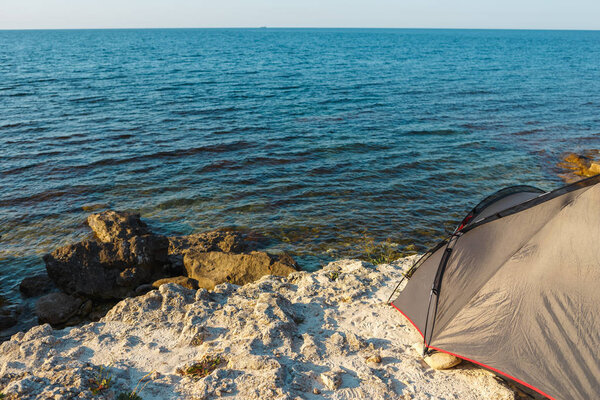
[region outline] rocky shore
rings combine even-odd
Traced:
[[[237,232],[216,231],[169,237],[153,233],[136,213],[108,211],[88,216],[87,223],[94,234],[91,238],[59,248],[44,257],[47,273],[25,278],[19,287],[23,295],[34,299],[39,326],[14,335],[0,345],[0,399],[205,399],[228,397],[243,399],[433,399],[518,399],[522,394],[518,389],[489,372],[442,353],[421,360],[420,336],[404,317],[385,303],[396,282],[415,260],[413,256],[377,266],[353,259],[334,262],[314,273],[299,271],[293,259],[285,254],[270,254],[260,250],[261,239]],[[15,305],[0,304],[0,315],[6,323],[15,323],[20,311]],[[458,365],[455,369],[437,371]]]
[[[413,258],[409,257],[390,264],[375,266],[358,261],[346,260],[331,263],[317,272],[292,272],[286,278],[269,275],[242,286],[225,282],[212,289],[190,289],[170,282],[145,294],[120,301],[99,321],[59,330],[45,324],[15,335],[0,346],[0,391],[9,399],[93,399],[206,399],[224,397],[244,399],[432,399],[516,399],[520,396],[504,382],[490,373],[467,363],[447,371],[435,371],[423,362],[412,346],[421,339],[415,329],[396,311],[385,303],[401,273],[412,265]]]
[[[89,239],[61,247],[43,257],[47,272],[25,278],[20,285],[22,295],[35,301],[34,313],[40,323],[48,323],[57,328],[98,320],[119,300],[140,295],[156,288],[165,283],[174,282],[190,289],[204,288],[210,290],[222,282],[240,285],[254,281],[264,275],[286,275],[297,270],[296,262],[285,254],[271,254],[258,250],[261,241],[234,231],[214,231],[184,236],[169,237],[153,233],[137,213],[107,211],[90,215],[86,221],[92,233]],[[7,304],[0,298],[0,331],[16,324],[23,310],[19,305]]]

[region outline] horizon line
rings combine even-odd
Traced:
[[[336,29],[341,30],[345,29],[349,30],[353,29],[378,30],[456,30],[503,31],[579,31],[583,32],[586,31],[591,32],[600,31],[600,28],[591,29],[575,28],[467,28],[445,27],[338,27],[284,26],[234,26],[228,27],[224,26],[222,27],[125,27],[71,28],[0,28],[0,31],[64,31],[71,30],[75,31],[84,30],[147,30],[187,29],[189,30],[198,29],[212,29],[216,30],[223,29],[250,29],[254,30],[267,29],[303,29],[307,30],[310,29],[317,30]]]

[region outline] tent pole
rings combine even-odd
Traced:
[[[439,294],[442,278],[454,246],[459,238],[462,234],[456,230],[449,239],[445,250],[441,260],[431,289],[429,298],[426,318],[423,335],[424,344],[423,357],[427,354],[428,350],[427,337],[427,331],[432,298],[435,293],[436,296],[435,307],[432,318],[432,323],[431,332],[433,331],[435,324],[435,316],[437,312],[439,298]]]
[[[396,286],[395,288],[389,297],[387,301],[387,304],[391,304],[390,302],[395,293],[402,283],[406,278],[406,276],[403,276],[402,278]]]

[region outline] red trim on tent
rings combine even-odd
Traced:
[[[408,316],[392,303],[389,304],[391,305],[405,317],[418,331],[420,335],[424,338],[424,336],[423,334],[417,326]]]
[[[433,346],[427,345],[423,334],[417,326],[408,316],[392,303],[390,303],[393,307],[403,315],[417,330],[422,337],[427,347],[438,351],[446,353],[478,365],[502,375],[531,389],[546,397],[551,400],[557,400],[541,390],[521,380],[514,377],[495,368],[474,360],[468,358]]]

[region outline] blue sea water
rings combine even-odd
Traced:
[[[547,190],[561,185],[556,164],[562,154],[600,148],[600,32],[561,31],[305,29],[154,30],[0,31],[0,292],[16,299],[18,282],[28,273],[43,269],[42,254],[89,234],[83,222],[90,209],[137,209],[158,232],[183,234],[222,227],[256,230],[271,239],[271,248],[290,251],[305,269],[313,269],[333,258],[360,254],[365,235],[378,241],[390,238],[401,249],[413,242],[420,250],[452,227],[480,198],[508,184],[533,184]]]

